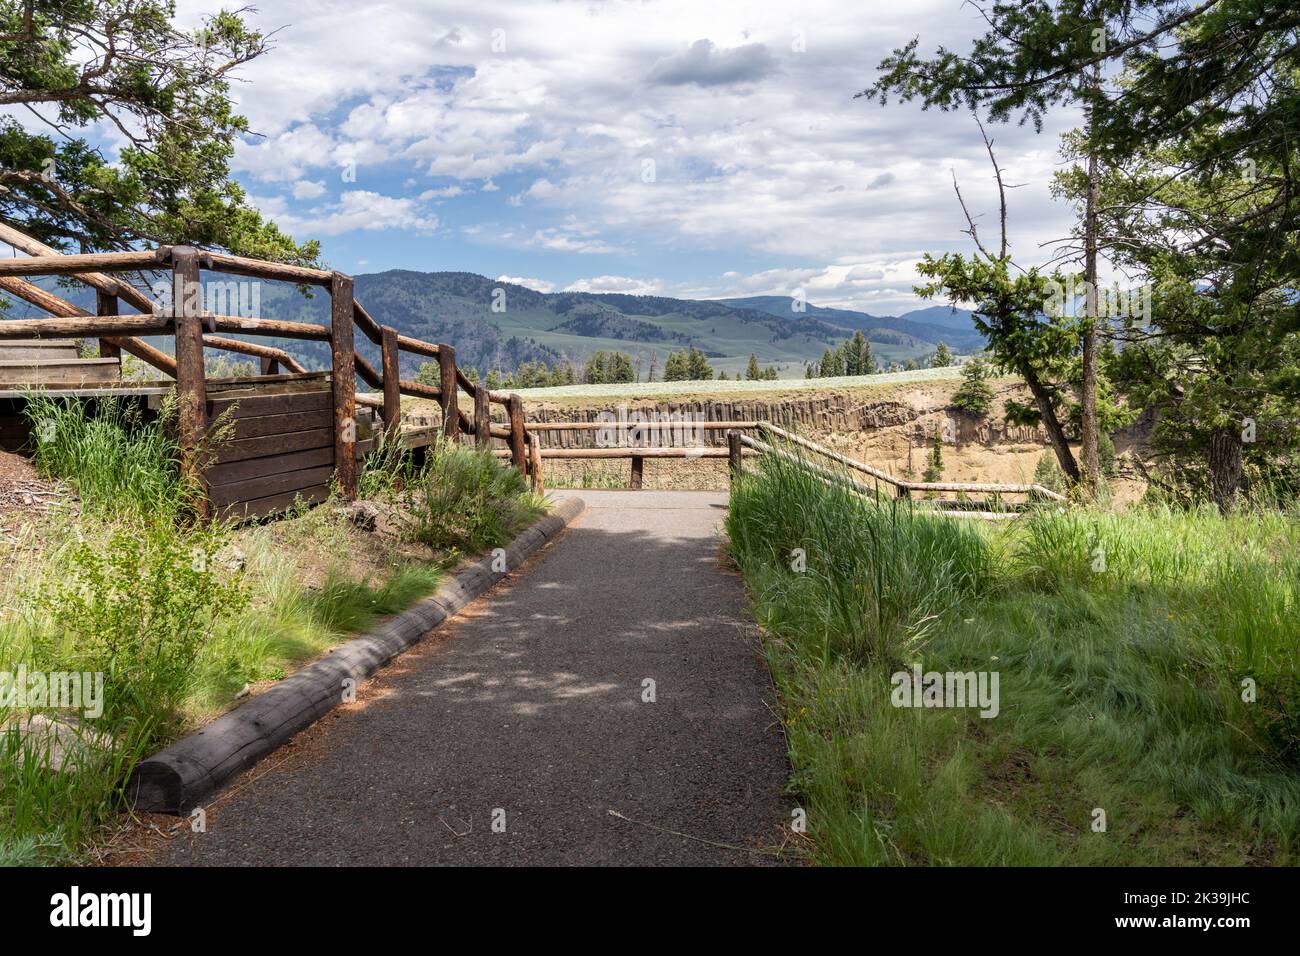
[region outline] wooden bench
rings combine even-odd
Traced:
[[[109,385],[121,381],[121,357],[81,358],[76,341],[65,339],[47,340],[35,339],[0,340],[0,390],[28,387],[61,388]]]

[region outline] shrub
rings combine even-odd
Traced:
[[[1054,451],[1049,448],[1041,453],[1035,468],[1034,477],[1034,482],[1052,491],[1065,495],[1069,489],[1065,475],[1060,466]]]
[[[942,479],[943,471],[942,446],[942,436],[938,425],[936,425],[931,446],[931,450],[927,458],[927,466],[923,474],[923,482],[937,482]]]
[[[540,500],[531,494],[524,477],[518,470],[496,459],[490,452],[442,440],[427,449],[425,464],[400,493],[400,502],[410,513],[408,536],[433,548],[477,552],[505,544],[512,536],[545,511]]]
[[[165,522],[138,523],[134,529],[116,528],[103,541],[81,540],[68,551],[58,578],[45,584],[34,602],[48,613],[55,630],[35,640],[35,654],[53,668],[104,673],[104,720],[109,728],[128,728],[131,736],[152,742],[164,739],[175,723],[190,686],[199,649],[220,617],[240,611],[249,598],[240,572],[224,567],[218,554],[224,540],[220,530],[200,530],[183,537]]]

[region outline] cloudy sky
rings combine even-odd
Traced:
[[[942,43],[962,49],[982,28],[977,11],[958,0],[896,0],[773,2],[498,0],[368,3],[351,0],[260,0],[250,18],[263,31],[278,30],[271,53],[247,67],[235,92],[256,133],[237,153],[236,174],[262,209],[300,238],[319,238],[333,267],[357,273],[394,268],[471,271],[549,290],[631,291],[690,297],[790,293],[802,287],[811,302],[889,314],[922,305],[910,291],[920,253],[969,247],[952,186],[953,173],[991,231],[996,203],[987,160],[971,117],[852,98],[872,81],[881,56],[919,33],[925,50]],[[1048,196],[1061,133],[1078,119],[1064,112],[1040,133],[1014,126],[993,129],[1000,160],[1012,184],[1013,246],[1022,262],[1042,261],[1068,229],[1073,212]],[[181,16],[191,22],[216,6],[209,0],[181,0]]]

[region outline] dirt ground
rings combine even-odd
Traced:
[[[10,567],[18,556],[39,551],[44,544],[52,512],[75,513],[77,506],[75,496],[63,485],[40,477],[28,459],[16,454],[0,451],[0,572]]]

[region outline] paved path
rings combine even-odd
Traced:
[[[790,773],[782,734],[771,706],[773,692],[753,627],[747,623],[741,581],[719,563],[718,534],[726,497],[712,492],[581,492],[589,508],[559,540],[507,584],[480,601],[363,686],[358,703],[340,708],[241,779],[209,810],[206,833],[175,838],[156,858],[166,864],[430,865],[435,864],[748,864],[772,862],[772,856],[712,844],[771,850],[781,845],[791,806],[782,789]],[[643,680],[654,680],[656,703],[643,702]],[[493,811],[504,810],[505,833],[493,832]]]

